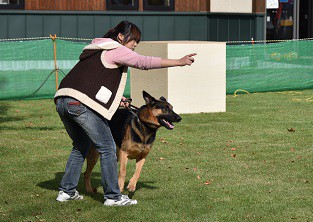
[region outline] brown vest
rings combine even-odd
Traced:
[[[55,95],[55,98],[62,96],[68,96],[76,99],[109,120],[110,120],[118,107],[122,98],[127,78],[127,67],[107,64],[104,59],[104,55],[107,50],[99,48],[94,45],[90,45],[86,47],[80,57],[80,60],[73,68],[63,79],[60,84],[59,88]]]

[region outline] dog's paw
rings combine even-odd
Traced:
[[[136,184],[134,184],[130,183],[127,187],[127,190],[130,192],[134,192],[136,189]]]

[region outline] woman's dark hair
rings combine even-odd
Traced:
[[[120,33],[124,35],[124,39],[122,43],[123,44],[125,44],[133,40],[134,40],[138,43],[140,42],[141,34],[141,32],[139,28],[134,24],[130,22],[126,21],[122,21],[114,28],[108,31],[103,37],[104,38],[110,38],[114,40],[115,41],[120,42],[120,40],[118,38],[118,34]]]

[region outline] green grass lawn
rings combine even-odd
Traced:
[[[0,202],[0,221],[193,221],[278,221],[313,221],[313,90],[297,91],[296,92],[244,94],[235,96],[227,95],[227,113],[206,113],[189,115],[182,115],[183,119],[172,132],[163,128],[158,133],[154,147],[147,160],[137,187],[137,191],[129,196],[138,200],[138,205],[127,207],[104,207],[100,178],[99,165],[95,167],[92,182],[100,192],[96,194],[85,194],[81,178],[78,189],[84,196],[84,200],[64,203],[56,202],[58,186],[64,171],[66,161],[71,150],[71,143],[55,110],[53,100],[0,101],[1,113],[0,161],[1,165]],[[135,164],[132,160],[128,166],[128,180],[134,170]]]

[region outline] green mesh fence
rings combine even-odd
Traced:
[[[40,85],[54,68],[53,61],[53,45],[51,40],[40,40],[38,41],[32,41],[0,42],[0,84],[1,93],[0,98],[3,99],[8,99],[25,98],[33,94]],[[50,97],[55,88],[55,84],[51,77],[35,96],[42,97]]]
[[[56,91],[56,75],[54,63],[54,52],[53,41],[50,39],[43,39],[45,40],[25,41],[12,41],[0,42],[0,89],[1,91],[0,100],[13,99],[26,99],[53,98]],[[58,84],[62,79],[78,61],[79,56],[83,48],[89,43],[75,42],[57,39],[56,44],[58,75]],[[127,85],[124,92],[125,97],[130,97],[130,87],[129,74],[128,76]]]
[[[277,43],[248,45],[227,45],[227,93],[233,93],[237,90],[241,89],[250,92],[260,92],[277,91],[296,90],[313,88],[313,41],[306,40],[308,41],[289,41]]]
[[[278,43],[247,45],[227,45],[227,93],[231,94],[238,90],[244,90],[251,92],[281,91],[313,88],[313,41],[290,41]],[[25,41],[6,41],[0,42],[0,82],[1,100],[12,99],[52,98],[56,90],[54,61],[53,46],[53,42],[50,38],[41,40]],[[74,42],[56,39],[57,51],[57,61],[59,82],[77,62],[82,49],[89,43]],[[124,95],[130,98],[130,85],[128,80]]]

